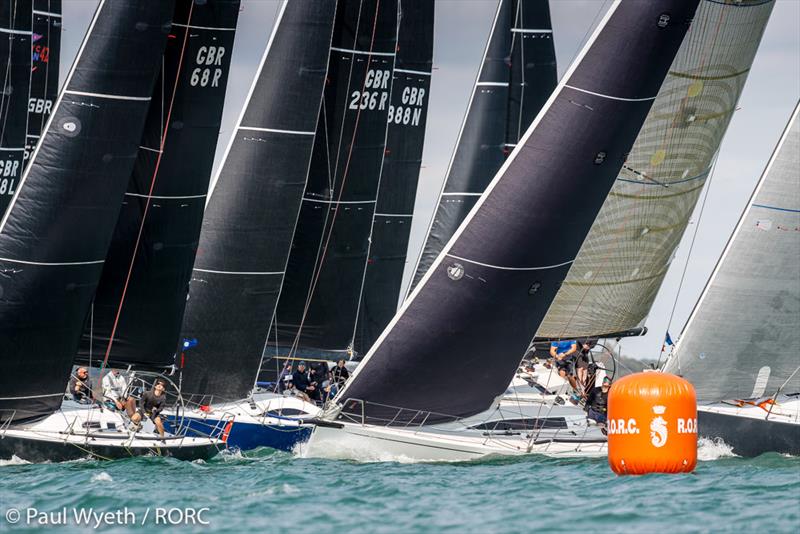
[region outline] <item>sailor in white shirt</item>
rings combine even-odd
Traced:
[[[126,408],[128,381],[117,369],[112,369],[102,378],[102,387],[104,399],[113,403],[119,411]]]

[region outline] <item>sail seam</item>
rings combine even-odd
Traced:
[[[414,215],[412,214],[404,214],[384,213],[375,213],[374,216],[379,217],[411,217]]]
[[[445,193],[442,193],[441,197],[442,196],[476,196],[480,197],[484,193],[470,192],[449,192]]]
[[[125,195],[130,196],[142,198],[157,199],[193,199],[204,198],[208,195],[204,194],[196,195],[174,196],[167,196],[151,195],[135,193],[126,192]]]
[[[510,84],[507,82],[494,82],[488,81],[490,82],[480,82],[476,83],[476,86],[489,86],[508,87]]]
[[[62,14],[44,11],[36,10],[32,10],[33,14],[42,15],[50,17],[58,18],[62,18]]]
[[[243,130],[257,131],[273,133],[281,133],[299,135],[315,135],[315,131],[304,131],[288,130],[267,128],[259,127],[255,127],[239,126],[238,129]]]
[[[214,27],[198,26],[173,22],[171,26],[175,26],[192,29],[210,30],[221,31],[235,31],[236,29],[235,27],[231,28],[227,27]]]
[[[534,29],[516,28],[512,28],[511,31],[513,33],[520,33],[543,34],[552,34],[554,30],[550,29]]]
[[[400,73],[413,74],[425,76],[431,76],[431,72],[422,71],[406,69],[394,69],[395,73],[399,72]]]
[[[350,49],[335,47],[331,47],[330,50],[340,52],[356,54],[374,56],[384,56],[391,57],[395,56],[395,52],[384,52],[364,51],[360,50]]]
[[[0,27],[0,33],[3,33],[19,35],[32,35],[32,31],[30,30],[17,30],[5,28]]]
[[[80,265],[101,264],[105,262],[105,259],[89,261],[73,262],[39,262],[13,259],[9,258],[0,258],[0,261],[4,261],[8,262],[39,266],[63,266]]]
[[[595,92],[573,86],[566,84],[565,83],[564,87],[595,96],[618,101],[637,102],[652,101],[656,99],[657,95],[651,97],[637,98],[632,98],[618,97]]]
[[[197,268],[193,268],[193,271],[215,274],[242,275],[280,275],[284,274],[284,271],[271,271],[267,272],[253,271],[230,271],[214,270]]]
[[[547,266],[527,267],[513,267],[499,266],[476,261],[454,255],[448,253],[446,256],[469,263],[485,267],[502,270],[517,271],[525,271],[546,270],[565,266],[574,262],[574,259],[564,262]]]
[[[84,96],[118,100],[137,101],[151,101],[151,96],[144,97],[136,96],[116,95],[99,93],[95,93],[79,91],[69,90],[65,90],[64,93],[79,96]]]
[[[307,198],[303,198],[302,200],[316,203],[333,204],[374,204],[378,200],[352,201],[330,200],[315,199]]]

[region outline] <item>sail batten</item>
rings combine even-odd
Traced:
[[[609,332],[625,331],[643,324],[659,290],[708,177],[712,164],[739,98],[773,6],[771,2],[722,3],[702,0],[694,21],[612,190],[545,319],[536,334],[536,338],[566,338],[597,337]],[[582,209],[578,197],[574,209]]]
[[[800,265],[796,259],[800,247],[800,101],[796,107],[739,221],[695,306],[665,367],[665,371],[682,375],[694,383],[700,403],[774,395],[782,387],[785,394],[800,392],[800,377],[797,372],[800,347]]]
[[[427,424],[473,415],[489,408],[493,399],[504,392],[534,331],[544,316],[605,199],[649,111],[652,101],[663,81],[693,17],[697,2],[680,0],[656,3],[625,1],[615,2],[590,40],[471,211],[337,397],[341,410],[375,424],[407,425],[425,411]],[[585,210],[577,214],[568,209],[577,197],[583,198]],[[564,86],[568,84],[589,91],[584,93]],[[620,97],[611,100],[591,93]]]

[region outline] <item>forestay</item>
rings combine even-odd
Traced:
[[[401,2],[397,51],[393,74],[391,103],[389,108],[386,147],[369,244],[369,252],[364,278],[353,345],[355,353],[364,354],[396,313],[407,255],[409,239],[421,165],[429,100],[434,38],[434,0],[418,0],[411,2]]]
[[[461,226],[374,346],[338,398],[343,410],[371,422],[398,425],[430,423],[476,414],[490,407],[492,400],[504,392],[529,341],[551,303],[630,150],[688,28],[697,4],[696,0],[674,0],[655,3],[624,0],[613,5],[587,45]],[[569,208],[581,197],[585,208],[578,212]]]
[[[791,118],[738,224],[691,315],[672,355],[665,367],[665,371],[682,375],[694,384],[699,402],[709,402],[776,395],[780,387],[783,394],[800,393],[800,335],[800,263],[797,258],[800,246],[800,102],[795,108]]]
[[[634,329],[643,324],[666,274],[710,171],[713,160],[736,107],[773,6],[772,1],[756,0],[729,2],[704,0],[699,5],[695,19],[656,99],[641,132],[554,302],[536,335],[541,338],[601,337],[605,334]],[[572,211],[577,213],[585,209],[582,195],[576,195]]]
[[[1,70],[0,95],[0,218],[4,215],[9,204],[18,187],[23,170],[27,124],[27,103],[31,73],[31,22],[32,5],[31,0],[3,0],[0,4],[0,60]]]
[[[425,243],[418,258],[409,292],[415,287],[475,204],[518,141],[528,128],[556,86],[557,75],[553,35],[548,0],[500,0],[467,111],[427,235]]]
[[[399,18],[397,0],[339,1],[334,29],[322,106],[317,124],[308,182],[304,193],[276,315],[278,353],[294,355],[297,351],[344,353],[352,348],[362,285],[386,144],[388,114],[392,101],[391,94]]]
[[[176,0],[172,28],[167,43],[160,75],[156,83],[137,157],[81,343],[77,361],[83,363],[95,362],[114,367],[163,370],[173,364],[196,251],[220,127],[240,4],[239,0],[211,0],[201,3],[191,0]]]
[[[327,68],[336,4],[334,0],[310,2],[289,1],[284,3],[217,175],[206,210],[181,335],[196,344],[179,355],[182,392],[206,403],[214,399],[237,400],[245,397],[253,387],[275,309],[308,171]]]
[[[49,415],[60,406],[89,305],[97,285],[128,180],[133,167],[158,68],[169,29],[174,5],[172,1],[101,0],[65,85],[5,217],[0,222],[0,348],[0,419],[18,420]]]

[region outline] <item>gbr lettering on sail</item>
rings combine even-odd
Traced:
[[[225,47],[221,46],[204,46],[200,47],[195,58],[196,66],[192,71],[190,77],[190,85],[202,87],[219,87],[223,72],[222,65],[222,59],[225,55],[226,51]]]
[[[391,79],[391,70],[375,69],[370,69],[367,73],[363,90],[356,90],[351,93],[350,98],[349,109],[354,110],[385,110],[388,102]]]

